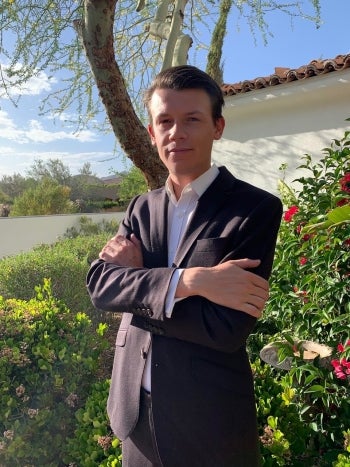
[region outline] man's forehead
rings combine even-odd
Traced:
[[[150,109],[152,114],[158,114],[168,113],[171,111],[180,111],[184,113],[202,113],[203,111],[210,110],[210,99],[206,92],[201,89],[186,89],[182,90],[164,89],[156,89],[153,94],[150,103]]]

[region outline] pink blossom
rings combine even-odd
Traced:
[[[344,373],[342,365],[340,361],[338,360],[332,360],[331,363],[334,369],[334,373],[337,378],[343,380],[347,379],[346,378],[346,374]]]

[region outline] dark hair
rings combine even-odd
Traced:
[[[171,89],[180,91],[187,89],[201,89],[207,93],[210,98],[212,106],[212,112],[213,120],[215,121],[222,116],[222,109],[224,105],[224,100],[222,91],[218,84],[208,74],[193,66],[187,65],[182,65],[169,68],[159,73],[154,79],[149,88],[145,91],[143,101],[147,108],[150,118],[151,118],[149,105],[153,94],[156,89]]]

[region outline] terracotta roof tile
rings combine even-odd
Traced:
[[[342,70],[346,68],[350,68],[350,54],[338,55],[334,59],[316,60],[311,61],[309,64],[301,66],[297,69],[293,69],[282,67],[275,67],[275,73],[265,77],[260,77],[250,80],[246,80],[233,84],[223,84],[221,87],[225,96],[230,96],[269,87],[287,83],[294,81],[301,80],[328,73]]]

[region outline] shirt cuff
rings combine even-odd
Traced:
[[[165,309],[165,315],[167,318],[171,318],[174,306],[178,301],[183,300],[183,298],[175,298],[175,295],[178,283],[181,276],[184,270],[185,269],[176,269],[173,274],[170,282],[166,298]]]

